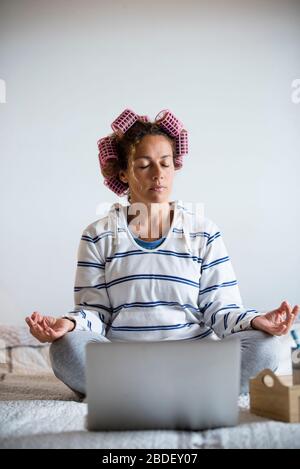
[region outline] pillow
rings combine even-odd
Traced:
[[[7,373],[30,374],[39,374],[44,372],[53,374],[49,356],[49,343],[41,343],[31,335],[28,326],[24,325],[25,326],[2,325],[0,323],[0,371]]]

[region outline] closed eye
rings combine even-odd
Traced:
[[[151,165],[146,165],[148,166],[140,167],[138,168],[143,169],[150,167],[149,166]],[[171,165],[161,165],[164,167],[168,167]]]

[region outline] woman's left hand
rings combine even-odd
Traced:
[[[280,307],[265,314],[254,318],[251,322],[252,327],[255,329],[261,330],[272,335],[280,336],[286,334],[291,328],[295,319],[299,313],[300,307],[298,304],[292,308],[287,301],[281,303]]]

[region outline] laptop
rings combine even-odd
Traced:
[[[87,429],[94,431],[166,429],[197,430],[236,425],[238,421],[238,400],[240,385],[240,340],[233,337],[225,341],[181,341],[88,343],[86,353],[87,367],[86,371],[88,412],[87,421]]]

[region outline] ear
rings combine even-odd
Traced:
[[[126,174],[127,173],[123,170],[122,169],[119,173],[119,178],[123,183],[127,183],[128,185],[128,180]]]

